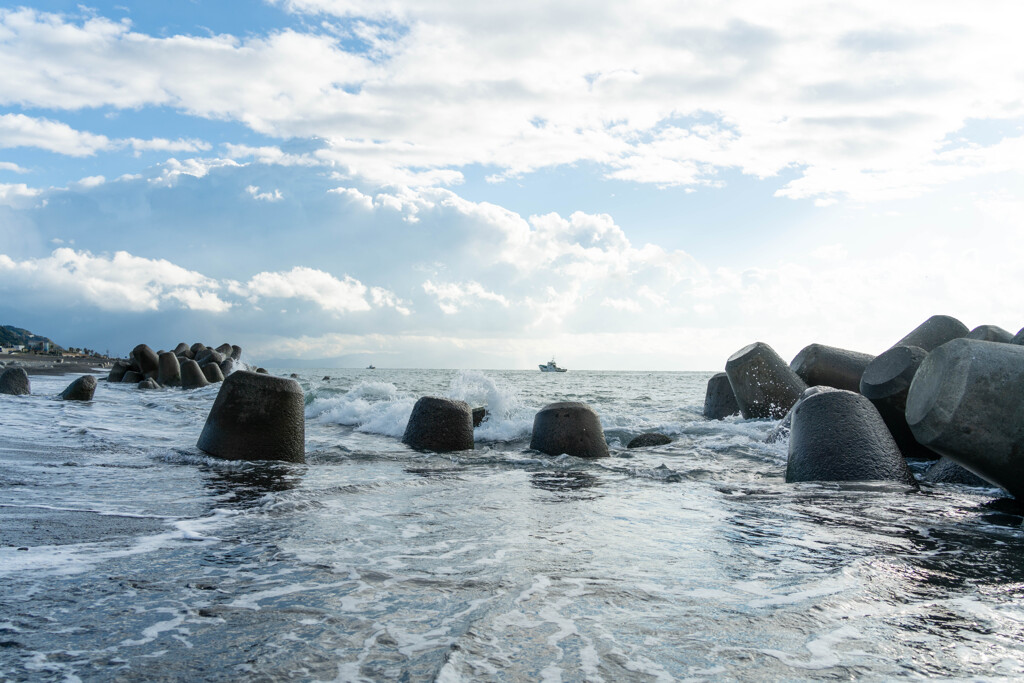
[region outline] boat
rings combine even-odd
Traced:
[[[369,364],[366,369],[371,370],[375,370],[376,368],[373,364]]]
[[[553,357],[548,363],[544,364],[540,364],[539,367],[541,372],[560,372],[562,373],[567,372],[567,369],[558,367]]]

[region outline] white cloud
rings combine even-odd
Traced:
[[[107,137],[75,130],[65,123],[18,114],[0,114],[0,148],[34,147],[61,154],[78,157],[90,156],[99,151],[111,148],[111,142]]]
[[[0,183],[0,205],[5,205],[19,207],[24,206],[26,202],[41,194],[41,190],[36,188],[32,188],[23,183],[11,184]]]
[[[110,257],[94,255],[86,251],[78,251],[68,248],[58,248],[49,257],[17,261],[0,253],[0,290],[18,292],[27,297],[40,296],[49,301],[58,300],[65,304],[84,303],[106,311],[129,312],[156,311],[172,298],[188,309],[219,312],[227,310],[231,305],[219,299],[215,291],[219,286],[216,281],[161,259],[146,259],[121,251]]]
[[[255,275],[244,285],[234,285],[231,292],[248,297],[254,303],[261,298],[284,298],[311,301],[324,310],[339,313],[369,311],[372,307],[367,298],[368,292],[375,306],[390,306],[404,314],[408,313],[400,299],[391,292],[380,288],[370,289],[360,281],[346,275],[341,280],[326,272],[308,267],[297,266],[287,272],[262,272]]]
[[[194,152],[207,151],[212,148],[209,143],[196,139],[183,139],[171,140],[163,138],[142,139],[136,138],[129,138],[118,142],[119,145],[130,146],[137,155],[143,152],[157,151],[162,152]]]
[[[366,210],[372,210],[374,206],[374,201],[372,197],[363,193],[359,190],[355,188],[338,187],[333,189],[328,190],[328,194],[335,194],[339,195],[347,200],[351,203],[359,206]]]
[[[89,176],[81,178],[74,184],[81,188],[88,189],[97,187],[104,184],[106,182],[106,178],[100,174],[95,176]]]
[[[253,185],[246,186],[246,192],[255,199],[259,201],[275,202],[283,200],[283,194],[277,189],[265,192],[258,187]]]
[[[227,157],[284,165],[329,164],[351,176],[406,186],[449,185],[462,181],[460,168],[474,163],[497,169],[491,177],[511,177],[553,165],[592,162],[612,177],[661,185],[713,185],[724,168],[764,178],[787,170],[798,175],[779,196],[827,203],[915,196],[956,180],[994,172],[980,160],[1003,156],[998,139],[964,152],[947,149],[951,138],[969,137],[968,123],[1024,117],[1018,68],[1017,3],[1001,0],[986,4],[985,12],[965,12],[957,4],[864,2],[823,5],[806,0],[770,4],[749,0],[723,5],[712,0],[689,2],[685,11],[666,3],[580,5],[569,0],[505,5],[439,0],[423,3],[326,0],[293,0],[283,4],[293,11],[345,16],[355,21],[307,30],[282,30],[263,36],[150,36],[103,17],[71,18],[24,8],[0,12],[0,104],[65,109],[88,107],[171,107],[192,115],[238,121],[257,132],[284,138],[320,138],[323,147],[312,154],[291,155],[271,147],[228,146]],[[115,143],[50,122],[31,124],[18,118],[14,139],[85,156]],[[367,46],[365,52],[346,52],[347,40]],[[21,128],[41,125],[52,130],[32,136]]]
[[[0,162],[0,171],[8,171],[21,174],[28,173],[28,170],[22,167],[15,163],[11,162]]]
[[[225,167],[237,167],[241,165],[230,159],[221,159],[217,158],[207,159],[192,158],[181,161],[172,157],[165,162],[161,172],[161,176],[153,181],[165,184],[173,184],[179,176],[186,175],[198,178],[203,178],[213,169]]]
[[[454,314],[475,301],[492,301],[506,308],[510,305],[508,299],[502,295],[485,289],[480,283],[472,281],[461,283],[437,283],[427,280],[422,285],[423,290],[436,298],[439,308],[446,314]]]

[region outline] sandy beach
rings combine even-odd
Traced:
[[[11,354],[9,355],[0,355],[0,371],[7,367],[23,367],[28,375],[44,375],[83,374],[108,369],[116,359],[100,357],[89,358],[69,357],[60,357],[45,355],[21,354]]]

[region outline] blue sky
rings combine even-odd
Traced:
[[[969,326],[995,323],[1015,333],[1024,323],[1019,294],[1024,277],[1024,70],[1020,68],[1015,3],[994,1],[968,14],[956,3],[788,2],[583,3],[573,0],[470,6],[452,1],[274,0],[232,3],[197,1],[166,3],[37,3],[0,8],[0,254],[0,320],[73,344],[125,353],[139,341],[163,349],[183,340],[242,344],[253,360],[293,359],[355,366],[529,368],[555,354],[563,366],[602,369],[719,369],[731,352],[757,339],[789,358],[812,341],[878,353],[934,312],[958,316]]]

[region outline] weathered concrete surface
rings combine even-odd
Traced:
[[[825,481],[891,481],[916,487],[916,482],[895,442],[873,404],[862,395],[843,390],[815,394],[800,402],[793,414],[786,474],[786,482]]]
[[[729,381],[727,373],[721,371],[710,378],[707,385],[703,413],[704,417],[715,420],[719,420],[736,414],[740,412],[732,387]]]
[[[633,438],[627,445],[627,449],[651,447],[665,445],[671,443],[671,438],[666,435],[658,433],[644,433]]]
[[[725,369],[742,415],[745,419],[758,418],[781,419],[798,399],[807,386],[771,347],[761,342],[756,342],[739,350],[728,359]]]
[[[914,346],[930,351],[953,339],[965,337],[969,333],[969,329],[960,321],[950,316],[936,315],[929,318],[892,346]]]
[[[472,410],[466,402],[448,398],[427,396],[419,398],[414,406],[401,442],[415,449],[443,452],[470,450],[474,448]]]
[[[231,460],[278,460],[304,463],[304,397],[301,387],[294,380],[242,371],[237,371],[224,380],[196,446],[208,454]]]
[[[937,459],[939,455],[918,442],[909,428],[905,415],[907,395],[913,379],[921,364],[927,356],[927,352],[919,347],[896,346],[886,351],[869,365],[862,378],[860,392],[874,403],[905,457],[927,459]]]
[[[565,454],[586,458],[607,457],[609,452],[601,424],[597,415],[589,405],[579,402],[557,402],[545,406],[535,417],[530,448],[551,455]]]
[[[932,351],[920,366],[909,391],[906,409],[907,422],[919,442],[987,480],[1005,489],[1018,498],[1024,497],[1024,346],[956,338]]]
[[[789,365],[799,377],[809,386],[823,385],[851,391],[859,391],[861,376],[868,365],[875,357],[872,355],[815,343],[801,350]]]

